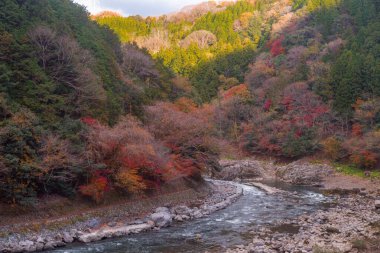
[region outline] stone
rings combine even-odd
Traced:
[[[203,216],[200,210],[197,210],[191,215],[195,218],[201,218]]]
[[[284,181],[287,182],[298,185],[316,185],[320,184],[323,177],[333,174],[333,170],[330,165],[322,164],[316,164],[306,163],[301,161],[297,161],[281,167],[276,168],[276,176],[277,176]]]
[[[47,242],[46,242],[43,248],[45,250],[51,250],[55,248],[56,246],[56,245],[53,241],[49,241]]]
[[[375,200],[375,207],[376,209],[380,209],[380,200]]]
[[[94,218],[90,220],[87,222],[87,224],[90,228],[94,228],[99,226],[100,225],[100,221],[98,219]]]
[[[110,227],[115,227],[117,224],[117,222],[113,221],[111,223],[110,221],[107,225]]]
[[[226,160],[221,160],[220,163],[223,169],[220,172],[216,174],[216,178],[220,179],[227,180],[241,181],[241,178],[260,178],[264,177],[265,173],[265,169],[262,163],[258,161],[250,160],[242,160],[238,161]]]
[[[155,209],[155,213],[165,212],[170,213],[170,212],[169,208],[165,207],[159,207]]]
[[[191,212],[192,210],[188,207],[183,205],[181,206],[174,206],[176,207],[172,208],[172,212],[178,215],[189,215]]]
[[[73,236],[67,232],[64,232],[62,236],[62,238],[63,242],[68,243],[72,243],[74,240]]]
[[[29,240],[24,240],[26,241],[21,241],[19,244],[19,245],[22,249],[23,252],[31,252],[36,251],[36,246],[34,242]]]
[[[176,215],[174,218],[175,221],[182,222],[183,220],[181,215]]]
[[[36,244],[36,251],[42,251],[44,248],[44,243],[40,242],[36,242],[35,246]]]
[[[157,227],[167,227],[171,225],[172,221],[172,217],[170,213],[168,212],[157,212],[152,214],[151,215],[150,217],[153,222],[154,222]]]

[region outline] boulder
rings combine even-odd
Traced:
[[[46,242],[43,249],[45,250],[49,250],[53,249],[57,246],[55,242],[52,240],[50,240]]]
[[[197,210],[191,214],[193,216],[191,217],[197,218],[201,218],[203,215],[201,211],[199,210]]]
[[[333,174],[333,170],[330,165],[322,164],[313,164],[300,161],[296,161],[287,165],[276,168],[276,176],[286,182],[298,185],[320,185],[322,181],[323,177],[325,177]]]
[[[22,247],[23,251],[27,252],[31,252],[36,251],[36,247],[33,241],[27,240],[20,242],[19,245],[20,246]]]
[[[170,209],[157,208],[155,213],[151,214],[150,219],[154,222],[156,227],[167,227],[171,225],[172,221],[172,216],[169,210]]]
[[[176,214],[177,215],[189,215],[192,211],[189,207],[182,205],[180,206],[176,206],[172,208],[172,213]]]
[[[159,207],[155,209],[155,213],[166,212],[170,213],[170,212],[169,208],[165,207]]]
[[[235,161],[227,160],[221,160],[220,165],[222,166],[222,170],[214,176],[218,179],[227,180],[236,180],[241,178],[245,179],[250,178],[261,178],[265,177],[266,171],[265,173],[265,168],[264,164],[258,161],[250,160],[239,160]]]
[[[92,232],[94,233],[86,233],[79,236],[78,239],[80,242],[87,243],[95,241],[97,241],[101,240],[103,235],[97,232]]]
[[[75,240],[74,239],[72,235],[69,234],[71,233],[65,232],[64,232],[62,236],[63,242],[67,243],[71,243]]]

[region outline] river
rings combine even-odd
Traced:
[[[195,220],[182,223],[175,223],[171,227],[151,232],[106,240],[88,244],[84,244],[74,243],[64,248],[48,251],[52,253],[81,253],[90,252],[119,253],[178,253],[203,252],[207,251],[212,252],[221,252],[225,248],[241,244],[248,244],[252,237],[249,232],[260,226],[266,226],[273,227],[277,221],[295,217],[302,214],[313,212],[317,210],[327,208],[330,199],[324,196],[311,188],[298,187],[268,182],[273,186],[287,190],[288,193],[270,195],[254,187],[243,185],[244,194],[240,199],[230,206],[225,209],[212,214],[206,217]],[[288,232],[293,232],[297,229],[293,227],[278,227],[277,229]]]

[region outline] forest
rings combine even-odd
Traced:
[[[181,178],[202,179],[200,174],[219,169],[219,157],[245,157],[256,154],[287,159],[296,159],[308,156],[327,159],[334,163],[344,164],[375,174],[380,168],[380,2],[375,0],[243,0],[218,4],[200,5],[189,12],[157,17],[123,16],[109,11],[92,17],[84,7],[67,0],[1,0],[0,5],[0,198],[2,202],[13,205],[33,205],[43,196],[55,194],[71,198],[81,196],[100,204],[110,192],[123,196],[153,191],[168,182]]]

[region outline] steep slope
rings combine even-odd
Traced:
[[[82,7],[69,0],[42,0],[34,1],[6,0],[0,2],[0,194],[1,202],[13,204],[33,204],[38,198],[51,194],[56,194],[73,197],[79,193],[92,198],[98,202],[103,201],[105,192],[111,191],[123,196],[127,193],[142,192],[155,189],[168,180],[199,174],[197,160],[181,164],[187,160],[178,149],[175,154],[163,143],[156,140],[134,116],[142,117],[143,106],[159,98],[163,99],[176,96],[170,79],[173,77],[163,66],[153,61],[149,54],[132,45],[121,45],[118,38],[110,29],[100,26],[89,18],[89,13]]]
[[[131,32],[128,40],[148,49],[152,56],[177,74],[187,78],[192,88],[190,98],[200,104],[209,103],[208,108],[213,107],[213,123],[219,135],[236,144],[245,152],[296,158],[318,153],[334,161],[347,162],[360,168],[369,169],[378,167],[380,159],[379,144],[380,106],[378,102],[380,93],[379,66],[379,3],[372,0],[279,0],[243,1],[231,5],[220,11],[206,13],[189,22],[185,19],[172,21],[164,17],[139,19],[139,23],[147,27],[143,35]],[[122,27],[110,22],[101,18],[98,22],[115,30]],[[118,17],[120,21],[133,18]],[[187,85],[186,79],[181,79]]]

